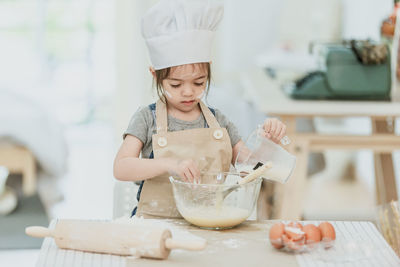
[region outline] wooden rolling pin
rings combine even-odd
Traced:
[[[173,239],[170,230],[162,227],[151,225],[146,225],[143,223],[122,223],[95,221],[73,220],[58,220],[54,230],[45,227],[35,226],[27,227],[25,231],[27,235],[40,238],[49,237],[53,237],[58,247],[64,249],[70,249],[91,252],[150,258],[161,259],[165,259],[169,256],[171,249],[202,250],[206,247],[206,242],[204,239],[186,240],[181,240]]]

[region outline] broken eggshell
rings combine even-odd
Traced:
[[[300,223],[294,224],[295,223],[290,223],[286,226],[285,227],[285,233],[288,237],[290,239],[296,241],[303,239],[305,237],[305,233],[303,231],[303,227]]]
[[[303,248],[305,243],[305,239],[304,235],[299,239],[295,240],[291,239],[286,235],[283,235],[282,238],[285,248],[286,248],[292,251],[299,251]]]
[[[283,238],[282,236],[283,242],[285,247],[293,251],[297,251],[302,249],[304,247],[305,241],[305,234],[303,231],[303,226],[301,223],[297,222],[291,222],[285,226],[285,233]]]

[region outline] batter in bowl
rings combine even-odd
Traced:
[[[182,216],[189,222],[200,227],[206,228],[217,229],[231,228],[239,224],[247,219],[249,215],[249,210],[244,209],[236,207],[227,206],[223,206],[219,209],[213,209],[209,207],[203,206],[195,208],[186,208],[181,211]]]

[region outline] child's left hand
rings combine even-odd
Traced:
[[[266,137],[270,139],[274,142],[278,144],[279,144],[280,140],[286,135],[286,125],[279,120],[275,118],[269,118],[264,121],[263,127],[265,136]]]

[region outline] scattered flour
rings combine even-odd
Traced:
[[[171,231],[172,236],[174,239],[185,240],[204,240],[204,239],[193,234],[186,230],[178,229],[177,227],[170,223],[165,220],[153,219],[145,219],[141,217],[132,217],[134,218],[126,217],[122,217],[114,220],[114,222],[118,223],[129,224],[134,224],[145,225],[151,227],[157,227],[167,229]]]
[[[232,239],[228,239],[221,242],[227,247],[230,248],[234,248],[234,249],[238,248],[242,246],[244,242],[242,240],[234,239],[230,238]]]

